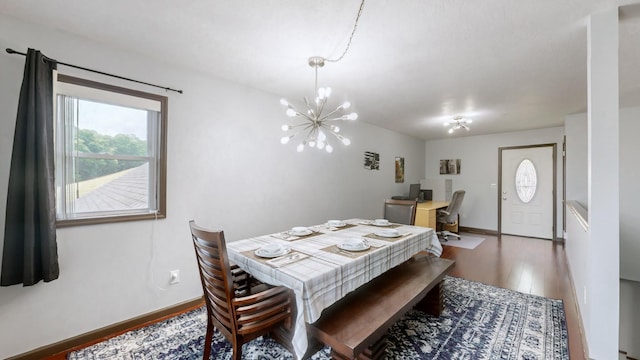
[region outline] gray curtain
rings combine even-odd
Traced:
[[[24,74],[18,107],[9,180],[2,264],[0,279],[0,286],[8,286],[21,283],[25,286],[36,284],[41,280],[48,282],[58,278],[59,272],[56,238],[54,180],[53,117],[53,71],[56,66],[55,61],[50,61],[38,51],[30,48],[26,56]]]

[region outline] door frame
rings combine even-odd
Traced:
[[[503,147],[499,147],[498,152],[498,191],[497,195],[498,203],[498,238],[500,239],[502,235],[502,173],[503,169],[502,162],[503,157],[502,155],[504,150],[513,150],[544,147],[552,147],[552,190],[552,211],[553,215],[552,224],[552,241],[557,241],[557,236],[556,232],[557,226],[557,143],[546,143],[544,144],[539,144]]]

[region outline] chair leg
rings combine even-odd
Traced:
[[[205,360],[209,360],[211,352],[212,343],[212,339],[214,331],[213,325],[209,320],[208,322],[207,329],[205,339],[205,345],[204,349],[203,358]]]
[[[241,360],[242,356],[242,344],[241,342],[236,340],[236,341],[233,342],[233,350],[232,359],[235,360]]]
[[[459,241],[461,237],[459,234],[457,234],[446,230],[442,232],[446,240],[444,241],[447,241],[449,236],[451,236],[456,237]]]

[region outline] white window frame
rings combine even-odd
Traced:
[[[167,97],[60,74],[57,74],[54,89],[54,99],[55,137],[54,145],[56,156],[56,203],[57,219],[56,223],[57,227],[102,223],[164,218],[166,217],[166,152],[168,101]],[[86,100],[91,100],[115,105],[157,111],[159,115],[158,121],[148,121],[147,137],[148,151],[148,156],[138,156],[95,154],[72,154],[67,151],[70,131],[66,131],[65,121],[55,107],[58,103],[58,95],[64,95]],[[143,209],[134,209],[115,211],[104,211],[76,213],[71,206],[71,202],[67,200],[70,192],[67,179],[73,174],[71,167],[73,157],[80,158],[110,158],[122,160],[141,160],[148,161],[149,166],[148,207]]]

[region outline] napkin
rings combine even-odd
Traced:
[[[266,263],[274,267],[281,267],[288,264],[295,262],[308,257],[308,255],[296,252],[294,252],[284,256],[276,258],[266,261]]]
[[[272,237],[287,241],[290,241],[299,239],[301,237],[291,235],[285,232],[283,233],[278,233],[270,235],[272,236]]]

